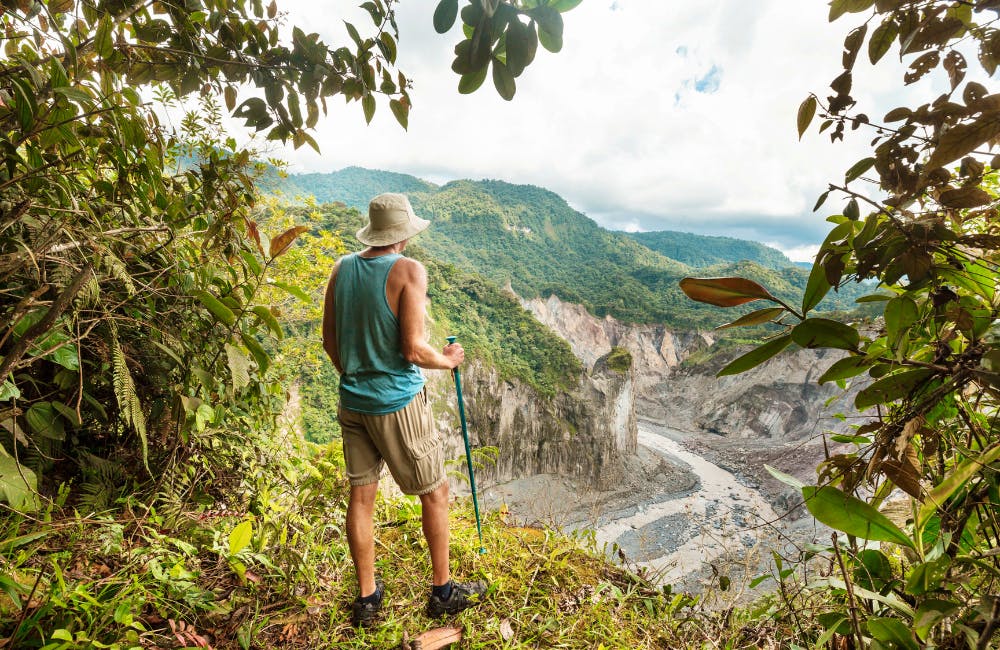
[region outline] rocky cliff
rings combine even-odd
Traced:
[[[605,359],[597,359],[572,390],[546,398],[519,381],[502,379],[494,369],[474,361],[463,368],[462,381],[470,439],[474,447],[498,447],[498,460],[477,470],[477,481],[483,486],[539,474],[553,474],[576,478],[597,489],[605,489],[620,480],[626,458],[636,453],[635,376],[634,370],[617,371],[609,367]],[[445,438],[447,458],[461,458],[464,452],[457,412],[457,402],[450,373],[435,373],[429,384],[435,405],[436,420]]]
[[[540,321],[554,330],[569,342],[574,352],[587,368],[593,368],[598,359],[608,354],[613,347],[623,347],[631,352],[636,378],[636,393],[644,395],[671,375],[673,370],[694,351],[711,345],[714,340],[710,334],[699,332],[676,332],[663,325],[636,325],[623,322],[610,316],[600,319],[590,314],[582,305],[565,302],[553,295],[545,299],[522,300],[522,305]]]
[[[589,367],[614,347],[623,347],[632,354],[639,415],[681,431],[711,433],[729,437],[744,438],[794,440],[810,436],[824,429],[843,431],[848,425],[833,416],[853,403],[853,393],[827,407],[826,402],[842,392],[834,384],[816,385],[817,377],[839,357],[837,352],[804,350],[785,353],[746,373],[717,379],[714,374],[726,363],[747,350],[735,348],[720,352],[713,349],[714,339],[710,334],[701,332],[677,332],[661,325],[631,325],[610,317],[596,318],[579,305],[563,302],[557,297],[521,301],[536,317],[569,341],[575,354]]]

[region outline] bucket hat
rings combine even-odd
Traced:
[[[369,246],[388,246],[410,238],[423,231],[430,225],[429,221],[416,216],[408,199],[404,194],[394,193],[383,193],[372,199],[369,205],[369,223],[356,233],[356,238],[362,243]]]

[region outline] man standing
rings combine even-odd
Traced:
[[[429,221],[416,217],[405,194],[385,193],[369,202],[369,223],[355,237],[369,248],[338,259],[326,289],[322,335],[324,347],[340,374],[340,406],[338,416],[341,425],[346,468],[351,487],[346,521],[348,541],[361,592],[353,605],[352,624],[366,626],[375,621],[383,602],[383,584],[374,574],[373,511],[380,473],[384,463],[404,494],[419,495],[422,505],[422,528],[429,547],[433,576],[427,611],[430,616],[452,615],[473,605],[486,590],[484,583],[457,583],[449,579],[448,483],[444,469],[442,440],[435,433],[421,368],[452,370],[464,360],[464,350],[459,344],[446,345],[440,354],[426,342],[424,329],[428,274],[420,262],[401,256],[409,239],[428,227]]]

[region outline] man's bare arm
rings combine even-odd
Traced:
[[[335,311],[334,310],[334,289],[337,272],[340,262],[339,259],[332,273],[325,292],[322,332],[323,347],[339,373],[344,375],[344,370],[340,361],[337,343]]]
[[[400,324],[401,350],[405,360],[425,369],[454,369],[464,360],[464,351],[461,345],[457,344],[446,345],[440,354],[426,342],[424,326],[427,288],[427,275],[424,266],[415,260],[404,258],[396,262],[402,274],[403,286],[399,299],[398,318]]]

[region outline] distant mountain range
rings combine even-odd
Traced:
[[[772,269],[780,269],[797,265],[787,258],[781,251],[758,242],[719,236],[706,236],[674,231],[624,233],[645,246],[663,255],[693,267],[704,267],[741,261],[751,261]]]
[[[611,315],[630,322],[661,322],[680,327],[711,327],[731,318],[733,313],[687,300],[677,282],[687,275],[717,276],[738,275],[758,280],[778,296],[793,301],[800,300],[809,272],[789,260],[779,251],[756,242],[667,231],[640,233],[611,232],[572,208],[559,195],[539,187],[488,180],[479,181],[461,180],[439,186],[406,174],[350,167],[336,172],[268,177],[262,186],[293,203],[312,195],[318,203],[339,202],[365,212],[371,196],[388,191],[408,193],[417,213],[432,220],[432,228],[414,242],[438,260],[481,275],[500,286],[508,285],[522,297],[557,295],[564,300],[580,303],[597,316]],[[855,307],[854,298],[865,291],[852,285],[830,295],[819,308],[846,310]]]

